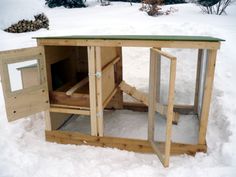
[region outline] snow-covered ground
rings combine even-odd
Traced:
[[[162,35],[208,35],[226,39],[218,53],[214,88],[207,135],[208,153],[198,153],[195,157],[184,155],[171,157],[169,168],[165,169],[155,155],[147,155],[107,148],[98,148],[86,146],[63,145],[45,142],[44,137],[44,126],[43,115],[39,114],[13,122],[8,123],[6,117],[3,97],[0,93],[0,177],[58,177],[80,176],[99,177],[111,176],[120,177],[143,176],[147,177],[162,176],[184,176],[232,177],[236,176],[236,115],[236,58],[235,44],[236,38],[236,4],[229,7],[227,16],[219,16],[202,14],[197,6],[193,4],[182,4],[173,6],[179,11],[167,16],[151,17],[144,13],[139,11],[140,4],[114,3],[110,6],[102,7],[95,1],[88,2],[90,7],[82,9],[48,8],[43,6],[43,0],[21,0],[17,1],[9,0],[10,4],[0,4],[0,51],[12,49],[36,46],[36,41],[31,38],[35,36],[89,34],[139,34]],[[194,91],[196,55],[196,50],[167,49],[178,58],[176,90],[176,103],[192,103]],[[124,48],[124,80],[147,92],[148,87],[149,49]],[[145,119],[147,115],[143,113],[135,115],[136,120],[129,111],[118,111],[116,112],[107,112],[106,115],[113,117],[107,121],[107,126],[114,129],[105,129],[109,135],[116,135],[146,138]],[[17,34],[6,33],[2,29],[22,18],[33,18],[32,14],[43,11],[50,19],[50,30],[43,29],[36,32]],[[174,127],[173,139],[185,141],[195,141],[197,128],[193,118],[180,117],[180,128]],[[162,95],[166,94],[165,88],[167,88],[166,74],[163,70],[163,81]],[[67,127],[73,129],[80,120],[76,119],[74,124]],[[133,130],[138,126],[138,130],[129,132],[129,127]],[[163,61],[163,67],[167,68],[168,64]],[[159,121],[163,124],[163,118]],[[164,102],[166,97],[162,97]],[[163,9],[171,7],[167,6]]]

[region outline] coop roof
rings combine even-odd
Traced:
[[[51,36],[35,37],[33,38],[40,39],[82,39],[87,40],[85,39],[92,40],[139,40],[164,41],[199,41],[214,42],[225,41],[224,39],[208,36],[190,36],[172,35],[74,35],[70,36]]]

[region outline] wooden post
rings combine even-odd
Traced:
[[[217,51],[215,50],[208,50],[207,61],[206,71],[205,78],[205,83],[203,96],[202,109],[200,119],[199,139],[199,144],[203,144],[207,143],[205,141],[207,128],[209,112],[211,99],[213,85],[215,68]]]
[[[95,47],[90,46],[89,48],[88,46],[88,61],[89,69],[88,67],[89,73],[89,86],[90,104],[90,117],[91,131],[91,135],[96,136],[98,135],[97,126],[97,119],[96,114],[97,116],[96,107],[96,99],[97,101],[96,94],[96,78],[95,74],[96,70],[95,63],[96,65],[95,51]]]
[[[152,48],[150,51],[150,68],[149,95],[149,101],[148,108],[149,106],[148,119],[148,139],[150,142],[154,151],[155,151],[158,156],[164,167],[168,167],[169,166],[169,162],[171,146],[172,124],[173,117],[174,113],[174,93],[175,89],[176,67],[176,57],[173,56],[167,53],[157,49]],[[166,125],[166,138],[164,150],[164,154],[162,153],[161,152],[157,144],[155,143],[154,138],[154,120],[156,109],[155,109],[157,94],[157,82],[160,75],[156,74],[159,73],[161,69],[158,69],[157,62],[156,58],[160,59],[161,55],[169,59],[171,63],[170,66],[169,88],[168,97],[167,109],[166,118],[167,118]]]
[[[169,86],[168,103],[167,114],[166,131],[166,135],[165,152],[165,156],[164,165],[166,168],[169,164],[170,151],[171,147],[171,143],[172,125],[173,116],[174,98],[175,85],[176,71],[176,58],[172,58],[171,61],[170,71]]]
[[[156,73],[157,75],[157,84],[156,88],[157,86],[156,90],[157,94],[156,92],[156,102],[160,103],[160,99],[161,85],[161,55],[157,55],[156,59],[157,61],[157,67],[156,65],[157,69]],[[161,50],[160,47],[159,50]]]
[[[149,80],[149,92],[148,115],[148,139],[149,141],[153,141],[154,139],[154,128],[155,130],[154,123],[156,121],[154,121],[156,110],[156,106],[157,88],[157,66],[158,60],[157,62],[157,57],[160,58],[160,55],[156,52],[151,49],[150,50],[150,63]]]
[[[96,115],[97,119],[98,133],[99,136],[103,136],[104,132],[103,111],[103,105],[102,84],[102,64],[101,51],[101,47],[96,47],[96,80],[96,87],[97,111]]]
[[[199,49],[198,52],[197,66],[196,75],[195,91],[194,102],[194,112],[197,113],[198,113],[199,97],[199,92],[200,82],[201,68],[203,57],[203,49]]]

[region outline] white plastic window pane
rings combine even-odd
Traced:
[[[10,84],[10,88],[12,92],[24,89],[24,88],[28,88],[33,86],[40,85],[40,79],[38,66],[38,61],[37,59],[33,59],[31,60],[7,64],[8,71]]]

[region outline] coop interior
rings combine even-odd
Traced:
[[[58,105],[69,108],[82,108],[89,109],[89,93],[88,70],[88,58],[87,47],[45,47],[47,71],[50,71],[48,76],[50,97],[50,103],[53,105]],[[104,135],[107,136],[132,138],[147,139],[147,112],[139,112],[127,110],[104,110]],[[198,137],[197,133],[198,129],[198,120],[195,115],[181,115],[178,124],[173,124],[173,141],[193,144],[197,142]],[[89,116],[83,115],[74,115],[66,114],[67,119],[64,119],[63,123],[54,127],[59,130],[74,131],[90,134],[91,129]],[[155,130],[156,140],[163,141],[165,140],[165,136],[166,118],[156,112]],[[51,119],[58,119],[63,114],[51,113]],[[112,61],[107,61],[103,63],[103,68],[108,65]],[[103,99],[104,102],[112,90],[111,88]],[[187,129],[193,130],[191,134],[186,135]],[[108,87],[109,84],[103,81],[104,87]],[[115,74],[115,67],[109,71]],[[72,88],[79,84],[78,89],[73,89]],[[131,49],[128,48],[123,51],[128,51]],[[123,59],[126,55],[123,52]],[[139,48],[132,50],[141,50]],[[73,93],[69,94],[72,89]],[[115,78],[113,78],[113,82],[115,82]],[[147,60],[149,60],[148,56],[147,54]]]
[[[49,47],[45,47],[45,52],[47,72],[49,92],[50,98],[50,104],[56,105],[72,106],[84,107],[89,108],[89,93],[88,70],[88,64],[87,47],[65,47],[51,46]]]

